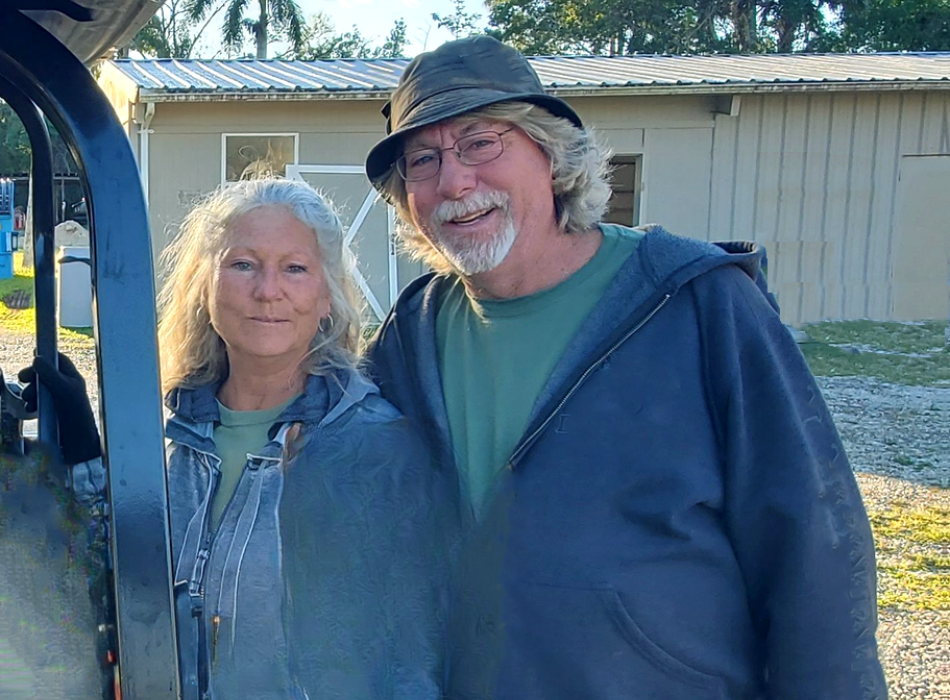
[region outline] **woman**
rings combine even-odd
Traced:
[[[423,447],[404,420],[357,369],[360,321],[351,274],[353,266],[340,221],[324,200],[305,184],[278,178],[233,183],[219,189],[190,213],[165,255],[168,277],[160,298],[159,342],[168,416],[166,428],[174,577],[182,676],[185,690],[214,698],[426,698],[439,696],[439,592],[444,548],[436,543],[446,526],[435,510],[449,501]]]

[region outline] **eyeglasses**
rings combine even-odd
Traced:
[[[483,164],[499,158],[504,153],[504,143],[501,137],[513,129],[512,127],[500,132],[488,130],[470,134],[459,138],[450,148],[426,148],[415,150],[405,154],[396,160],[397,171],[404,180],[410,182],[426,180],[435,177],[440,171],[442,163],[442,154],[447,151],[453,151],[460,162],[465,165],[472,166]]]

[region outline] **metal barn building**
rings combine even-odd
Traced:
[[[950,262],[950,54],[913,54],[712,56],[538,57],[531,59],[543,82],[601,132],[614,151],[614,191],[610,219],[629,224],[660,223],[674,232],[706,239],[752,239],[768,249],[770,286],[777,294],[785,323],[796,324],[828,319],[914,320],[947,317]],[[126,127],[137,155],[148,200],[155,252],[160,251],[194,199],[225,181],[266,170],[301,178],[327,191],[340,207],[360,258],[361,284],[374,314],[380,315],[421,267],[400,255],[393,243],[393,215],[377,200],[362,173],[363,156],[384,131],[380,109],[407,63],[405,59],[352,60],[314,62],[119,60],[103,63],[99,81]]]

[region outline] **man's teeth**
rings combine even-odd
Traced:
[[[485,210],[480,212],[477,212],[466,217],[462,217],[454,219],[452,223],[458,223],[462,224],[471,222],[487,214],[489,210]]]

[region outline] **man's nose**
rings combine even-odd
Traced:
[[[438,177],[438,193],[447,199],[460,199],[476,187],[476,168],[462,163],[454,150],[445,150],[442,155],[441,165]]]

